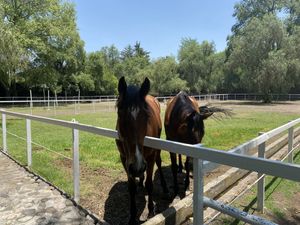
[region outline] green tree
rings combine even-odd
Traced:
[[[270,102],[271,98],[271,93],[278,92],[286,92],[290,88],[292,84],[290,81],[289,74],[287,73],[288,63],[284,49],[288,43],[287,40],[288,35],[282,22],[276,18],[277,17],[271,14],[270,15],[266,15],[261,19],[257,18],[253,18],[246,26],[242,28],[240,34],[232,37],[231,42],[232,51],[228,60],[229,65],[232,71],[240,77],[242,84],[248,91],[262,93],[265,102]]]
[[[179,63],[179,70],[181,78],[187,81],[191,91],[196,93],[205,92],[207,93],[215,90],[216,85],[212,82],[213,80],[214,57],[215,51],[214,43],[210,43],[207,41],[203,41],[200,45],[196,39],[185,38],[181,41],[181,45],[179,51],[178,57]]]
[[[249,23],[252,18],[262,19],[266,14],[271,14],[275,15],[282,10],[283,10],[284,6],[286,6],[289,0],[243,0],[235,4],[233,16],[236,17],[237,22],[233,25],[232,30],[235,34],[239,33],[239,31]]]
[[[180,90],[184,90],[188,91],[187,84],[187,82],[183,80],[179,77],[178,69],[178,65],[174,57],[170,57],[166,57],[160,58],[154,61],[148,68],[143,76],[143,77],[148,76],[152,82],[151,89],[152,93],[156,94],[154,95],[158,95],[173,94],[179,92]]]
[[[86,74],[82,72],[76,77],[76,81],[78,84],[80,91],[81,94],[83,95],[87,95],[91,92],[95,90],[95,86],[94,81],[91,75],[90,74]]]
[[[79,36],[76,25],[76,18],[74,5],[68,2],[57,0],[43,0],[45,1],[33,0],[24,1],[18,0],[0,0],[3,10],[2,23],[8,23],[15,37],[17,37],[18,44],[28,57],[30,59],[26,70],[21,72],[26,82],[29,87],[36,86],[47,86],[54,90],[62,90],[61,86],[66,89],[71,76],[82,71],[85,57],[85,53],[83,47],[83,43]]]
[[[142,82],[143,78],[141,75],[141,71],[145,69],[146,67],[150,65],[150,59],[149,52],[145,51],[141,46],[139,42],[135,42],[137,43],[133,46],[129,45],[122,51],[121,52],[121,61],[120,63],[115,69],[116,76],[119,78],[123,76],[125,76],[127,81],[134,84],[138,84]]]
[[[106,62],[106,56],[103,51],[99,51],[88,54],[87,58],[86,67],[85,73],[90,75],[94,82],[94,89],[96,94],[115,94],[116,92],[117,83],[117,79],[114,74],[112,69],[111,68]]]
[[[0,78],[0,82],[5,91],[5,94],[8,95],[15,94],[11,92],[16,90],[15,86],[17,82],[21,82],[22,78],[20,74],[25,70],[29,60],[25,52],[20,45],[17,38],[12,31],[11,26],[3,21],[0,21]]]

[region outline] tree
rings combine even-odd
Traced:
[[[248,24],[252,18],[262,19],[265,15],[270,14],[276,15],[278,12],[282,10],[287,3],[288,0],[243,0],[235,4],[233,16],[236,17],[237,22],[233,25],[232,30],[234,34],[238,34],[240,30]]]
[[[240,34],[232,37],[231,42],[232,51],[228,59],[228,63],[231,69],[234,73],[239,75],[243,86],[249,91],[262,93],[265,102],[270,102],[271,98],[271,93],[278,92],[286,92],[292,85],[289,78],[289,74],[287,73],[288,63],[284,49],[287,44],[287,33],[282,22],[273,15],[265,15],[262,19],[254,18],[244,27],[241,30]]]
[[[120,54],[118,49],[113,45],[112,45],[108,47],[102,47],[100,51],[101,52],[103,53],[103,56],[106,64],[112,69],[119,63],[120,63]]]
[[[125,76],[127,81],[130,83],[135,84],[140,84],[140,81],[141,83],[143,78],[144,77],[140,76],[140,72],[148,66],[150,65],[149,52],[145,51],[141,46],[139,42],[135,42],[137,43],[133,46],[129,45],[122,51],[121,52],[121,60],[120,64],[116,66],[115,72],[117,77],[119,78],[123,76]]]
[[[17,38],[14,34],[9,24],[5,23],[4,21],[0,21],[0,79],[0,83],[4,88],[6,96],[12,94],[12,86],[15,92],[15,87],[16,83],[22,79],[20,75],[26,68],[27,64],[28,64],[29,60],[25,52],[20,45]]]
[[[187,86],[187,82],[183,80],[179,77],[178,69],[178,65],[174,57],[170,57],[166,56],[168,57],[160,58],[154,61],[148,69],[146,73],[142,74],[144,75],[143,77],[147,76],[147,72],[152,84],[151,91],[156,95],[174,94],[175,93],[179,92],[181,90],[188,90]]]
[[[3,6],[3,15],[0,21],[9,25],[14,36],[17,37],[18,44],[25,54],[30,60],[26,69],[22,71],[22,75],[29,87],[36,86],[47,86],[56,90],[62,90],[61,85],[66,89],[68,84],[69,77],[82,71],[85,57],[85,53],[83,47],[83,43],[79,36],[76,25],[76,19],[74,5],[64,1],[56,0],[46,0],[42,1],[36,0],[21,1],[15,0],[8,1],[0,0],[1,6]]]
[[[191,91],[196,93],[205,92],[207,93],[215,90],[215,86],[212,82],[213,77],[214,59],[215,50],[214,43],[210,43],[204,40],[200,45],[196,39],[185,38],[181,41],[181,45],[180,47],[178,56],[180,77],[188,82],[188,87],[189,85]]]
[[[76,78],[80,91],[81,94],[86,95],[95,90],[95,85],[91,75],[90,74],[86,74],[82,72]]]
[[[94,89],[96,94],[114,94],[116,93],[117,83],[117,79],[114,74],[111,68],[107,63],[106,65],[106,55],[102,52],[104,51],[98,51],[88,54],[87,58],[86,67],[85,73],[90,75],[94,82]]]

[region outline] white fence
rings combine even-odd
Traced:
[[[115,111],[115,103],[118,96],[112,95],[108,95],[106,96],[72,96],[64,97],[60,96],[56,97],[0,97],[0,107],[8,109],[14,107],[23,107],[18,109],[19,112],[39,115],[50,116],[55,116],[61,114],[75,114],[87,113],[110,112]],[[197,95],[193,95],[197,100],[207,102],[216,101],[239,100],[247,100],[256,101],[262,99],[262,95],[256,94],[238,93],[233,94],[213,94]],[[273,94],[273,101],[287,101],[300,100],[300,94]],[[160,96],[156,98],[163,103],[165,102],[174,95],[170,95],[168,96]]]
[[[151,137],[146,137],[144,142],[145,146],[151,147],[189,156],[193,158],[194,183],[193,208],[194,219],[193,223],[198,225],[203,224],[203,206],[212,207],[216,209],[245,221],[255,224],[275,224],[261,218],[243,213],[235,209],[222,206],[217,202],[203,196],[203,177],[205,172],[210,171],[219,164],[226,165],[265,174],[283,178],[298,182],[300,182],[300,166],[292,164],[292,153],[296,148],[292,148],[293,145],[294,127],[300,123],[300,118],[299,118],[260,136],[227,152],[215,149],[207,148],[200,145],[192,145],[169,141]],[[74,121],[71,122],[36,116],[0,110],[2,117],[2,123],[3,151],[7,153],[8,149],[6,138],[7,129],[6,128],[6,115],[26,119],[27,145],[27,152],[28,166],[31,166],[32,159],[31,154],[31,120],[32,120],[73,129],[73,174],[74,196],[75,201],[79,202],[80,196],[80,189],[79,178],[80,174],[79,163],[79,130],[111,138],[118,139],[118,133],[114,130],[81,124]],[[286,131],[288,130],[289,137],[288,154],[290,155],[289,159],[289,163],[285,163],[272,160],[264,159],[265,143],[274,136]],[[261,179],[258,188],[258,204],[260,209],[263,209],[264,195],[264,179]],[[259,158],[246,155],[249,150],[258,146],[259,150]]]

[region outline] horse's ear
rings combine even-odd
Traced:
[[[119,95],[122,95],[126,93],[127,87],[127,86],[124,76],[123,76],[119,79],[118,88]]]
[[[148,93],[150,89],[150,80],[146,77],[144,81],[141,86],[140,90],[140,94],[141,98],[145,98],[145,97]]]

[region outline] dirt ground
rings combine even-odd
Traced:
[[[214,105],[221,105],[227,108],[233,109],[234,112],[244,112],[248,110],[252,110],[255,109],[255,111],[260,112],[273,112],[294,113],[299,113],[300,115],[300,103],[299,101],[281,102],[277,102],[270,104],[264,104],[259,102],[239,101],[212,101],[214,102],[210,102]],[[206,103],[201,102],[201,105]]]

